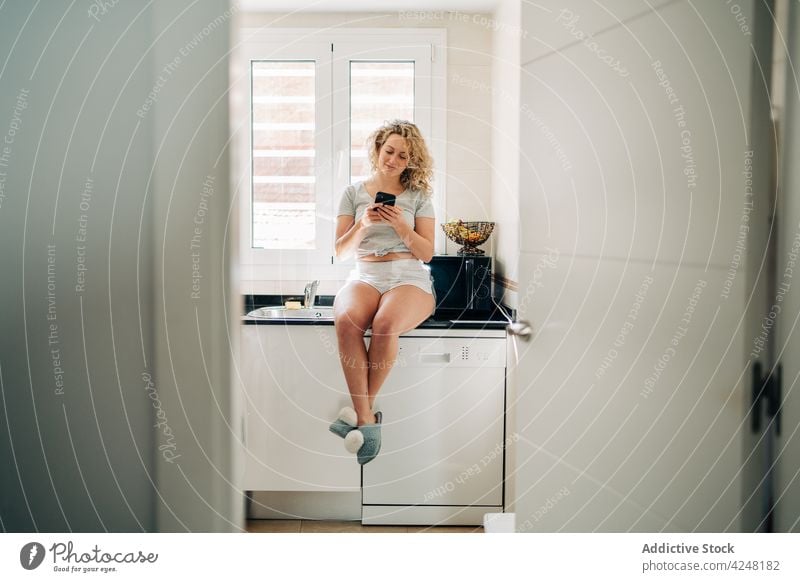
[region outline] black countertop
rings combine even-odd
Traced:
[[[508,323],[500,310],[496,308],[490,312],[438,311],[431,317],[417,327],[424,329],[505,329]],[[303,302],[303,296],[265,295],[244,295],[244,315],[255,309],[271,306],[282,306],[287,301],[298,301]],[[260,319],[243,317],[242,324],[250,325],[333,325],[333,320],[291,319]],[[315,306],[333,306],[334,295],[321,295],[316,298]],[[510,309],[505,310],[511,314]]]

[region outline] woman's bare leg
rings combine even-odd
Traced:
[[[381,296],[378,290],[364,282],[352,282],[339,291],[334,302],[334,318],[339,350],[340,361],[358,420],[358,425],[374,423],[375,419],[368,395],[368,379],[369,363],[364,338],[365,331],[371,324],[378,308]]]
[[[372,321],[372,333],[368,355],[369,364],[368,385],[368,404],[371,409],[378,392],[396,361],[399,335],[415,328],[430,316],[434,308],[434,299],[432,295],[413,285],[402,285],[392,289],[381,296],[377,310]]]

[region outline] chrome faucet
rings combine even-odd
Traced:
[[[319,280],[315,280],[306,284],[304,292],[304,308],[313,308],[315,301],[317,293],[317,289],[319,284]]]

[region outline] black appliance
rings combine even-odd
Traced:
[[[492,256],[473,256],[435,255],[429,263],[434,283],[436,298],[436,318],[457,319],[471,319],[493,311],[492,292]]]

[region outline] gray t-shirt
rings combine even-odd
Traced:
[[[391,226],[384,224],[375,224],[367,226],[365,234],[358,248],[357,254],[358,258],[369,255],[381,256],[394,252],[410,252],[406,246]],[[435,218],[434,210],[431,197],[423,192],[406,189],[403,193],[397,195],[395,206],[403,210],[403,217],[410,226],[414,229],[416,217]],[[367,191],[362,181],[346,188],[339,205],[338,216],[352,216],[356,222],[360,220],[367,207],[374,203],[374,199]]]

